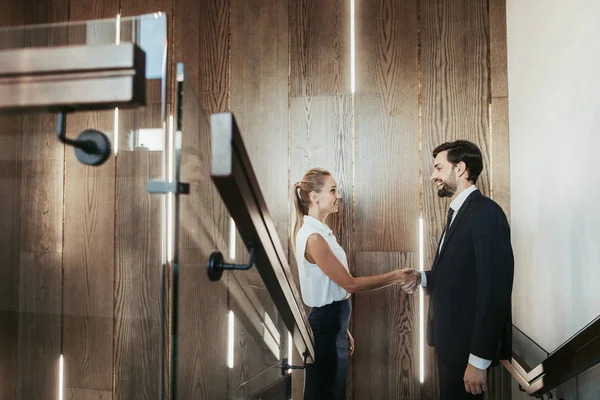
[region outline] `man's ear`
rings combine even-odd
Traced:
[[[461,177],[465,176],[465,178],[468,178],[468,174],[465,162],[463,160],[456,165],[458,170],[457,172],[457,176],[460,177]]]

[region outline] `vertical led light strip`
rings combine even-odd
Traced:
[[[293,364],[292,360],[293,356],[292,351],[293,353],[293,345],[291,332],[288,332],[288,343],[287,354],[288,364],[291,365]],[[289,374],[293,373],[291,368],[286,371]]]
[[[59,358],[59,373],[58,394],[58,400],[63,400],[63,395],[64,375],[64,361],[62,353]]]
[[[171,262],[173,260],[174,244],[174,217],[173,213],[174,201],[174,193],[168,193],[167,196],[167,262]],[[173,182],[175,178],[174,175],[174,161],[173,157],[174,151],[174,120],[173,115],[169,116],[167,139],[165,149],[167,152],[167,182]]]
[[[492,106],[491,101],[488,105],[488,115],[489,137],[489,156],[490,160],[489,162],[490,168],[489,167],[490,196],[494,200],[494,184],[493,151],[494,140],[492,118]]]
[[[114,115],[113,138],[113,143],[115,157],[118,153],[119,139],[119,109],[115,107]],[[121,17],[119,12],[116,18],[116,35],[115,42],[118,46],[120,43],[120,29]]]
[[[228,343],[227,362],[228,368],[232,369],[234,365],[234,316],[233,311],[230,310],[228,313]]]
[[[113,139],[114,155],[116,156],[118,155],[119,137],[119,110],[117,106],[114,111],[114,120],[113,133],[114,131]]]
[[[424,260],[425,256],[424,249],[424,195],[423,188],[425,179],[423,165],[423,121],[422,117],[423,105],[422,71],[421,32],[421,1],[417,1],[417,71],[418,93],[418,135],[419,139],[418,143],[419,167],[419,209],[420,213],[418,226],[419,244],[419,270],[424,272]],[[424,303],[424,290],[420,284],[419,291],[419,382],[424,385],[425,375],[424,371],[425,367],[425,356],[424,352],[425,342]]]
[[[168,202],[168,195],[166,197],[161,195],[161,227],[160,231],[161,235],[161,264],[165,266],[167,262],[168,244],[168,233],[169,229],[167,212]],[[168,125],[168,121],[164,121],[161,123],[162,127],[162,139],[163,143],[161,159],[161,173],[160,177],[164,180],[166,176],[166,154],[165,147]],[[135,141],[139,140],[139,128],[136,132],[137,139]],[[135,143],[133,149],[135,147]]]
[[[421,286],[419,289],[419,370],[420,382],[424,383],[424,311],[424,296],[423,289]],[[422,271],[424,270],[424,223],[423,218],[421,215],[419,218],[419,270]]]
[[[229,259],[231,260],[235,260],[236,256],[236,227],[233,218],[230,218],[229,235]]]
[[[165,147],[168,151],[167,166],[167,179],[169,182],[173,182],[175,178],[174,173],[174,157],[173,159],[174,151],[174,118],[171,114],[169,117],[167,137],[167,143]]]
[[[115,42],[118,46],[120,43],[120,30],[121,16],[119,12],[116,17],[116,37]]]
[[[350,0],[350,13],[351,35],[351,93],[355,93],[356,86],[355,77],[355,0]]]

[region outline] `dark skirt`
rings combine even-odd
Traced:
[[[320,307],[313,307],[308,317],[314,335],[315,347],[315,363],[306,365],[304,400],[346,400],[346,386],[349,361],[348,357],[349,343],[347,332],[352,306],[349,298]]]

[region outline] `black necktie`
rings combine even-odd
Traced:
[[[453,215],[454,214],[454,210],[450,207],[448,211],[447,218],[447,223],[445,227],[444,231],[447,232],[451,224]]]
[[[447,223],[443,231],[441,239],[438,245],[437,251],[436,252],[436,256],[435,260],[437,260],[437,258],[441,250],[443,243],[445,242],[447,233],[451,223],[454,212],[453,208],[449,208],[447,216]]]

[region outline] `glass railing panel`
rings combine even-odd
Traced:
[[[238,386],[232,388],[222,396],[217,399],[219,400],[278,400],[291,398],[291,375],[282,376],[279,363],[268,367],[248,380],[244,381]]]
[[[247,397],[226,397],[232,392],[249,394],[265,389],[281,378],[281,362],[287,347],[287,334],[268,292],[254,267],[247,271],[225,272],[219,281],[209,281],[206,266],[212,253],[218,251],[227,262],[246,264],[250,255],[240,242],[229,214],[210,177],[210,155],[211,141],[209,117],[202,107],[194,88],[179,69],[178,76],[182,80],[181,115],[175,118],[175,126],[181,120],[181,181],[190,184],[190,194],[180,197],[179,238],[179,286],[177,296],[178,335],[174,382],[178,398],[193,398],[206,399]]]
[[[12,114],[0,117],[0,161],[3,173],[0,181],[1,219],[4,228],[0,238],[0,252],[3,262],[0,272],[0,370],[3,375],[0,398],[76,398],[161,399],[163,343],[163,269],[165,253],[165,215],[162,196],[150,195],[147,190],[147,180],[164,178],[166,157],[164,142],[166,19],[152,15],[133,18],[8,28],[0,28],[0,50],[82,45],[114,44],[121,25],[138,27],[139,35],[128,40],[140,45],[147,54],[162,54],[162,60],[149,62],[160,72],[147,73],[148,106],[140,109],[66,113],[66,136],[73,140],[86,130],[98,130],[110,141],[110,156],[102,165],[93,167],[80,163],[72,147],[63,145],[57,138],[57,115],[49,112]],[[153,20],[153,31],[162,18],[162,38],[143,41],[146,21]]]
[[[518,356],[520,361],[524,362],[529,368],[535,368],[547,358],[549,354],[538,344],[513,324],[512,344],[514,353]],[[527,369],[525,372],[529,372]]]
[[[166,111],[168,107],[166,94],[167,70],[166,16],[153,14],[121,20],[117,24],[121,43],[131,41],[140,46],[146,55],[146,91],[147,103],[145,107],[134,109],[115,109],[115,123],[118,127],[119,137],[115,139],[116,175],[116,195],[115,240],[116,250],[115,287],[115,353],[114,358],[115,386],[114,393],[115,399],[127,399],[134,398],[153,399],[166,398],[168,387],[169,334],[167,330],[168,322],[168,296],[167,265],[172,237],[172,218],[169,218],[168,193],[149,193],[148,181],[165,182],[169,171],[167,164],[172,155],[172,150],[169,146],[169,131]],[[99,30],[97,23],[87,27],[87,32]],[[151,54],[161,54],[160,58],[152,58]],[[150,28],[158,32],[146,34]]]

